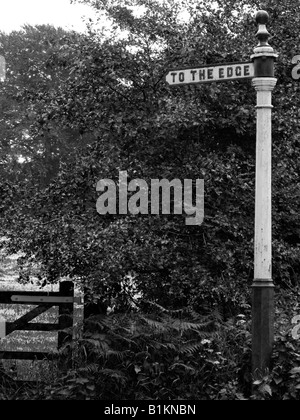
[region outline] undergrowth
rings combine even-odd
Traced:
[[[114,314],[104,317],[99,316],[89,319],[84,337],[78,337],[72,344],[72,353],[69,345],[63,349],[67,370],[56,380],[21,392],[18,398],[22,399],[65,400],[118,400],[122,399],[145,400],[149,399],[160,400],[178,400],[245,399],[249,385],[249,325],[242,316],[223,323],[217,312],[210,316],[203,317],[191,310],[168,311],[154,304],[152,314],[136,313]]]

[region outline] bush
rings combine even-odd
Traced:
[[[209,400],[244,399],[244,394],[249,386],[249,331],[248,324],[242,315],[225,323],[221,321],[217,313],[205,318],[190,310],[168,311],[156,305],[151,315],[142,313],[120,314],[112,314],[106,317],[95,317],[89,320],[90,332],[73,344],[73,367],[67,374],[48,386],[31,391],[31,399],[57,400],[118,400],[122,399],[143,400],[151,399],[156,400]]]
[[[287,333],[281,333],[276,339],[273,360],[273,368],[271,373],[267,372],[265,376],[254,382],[256,388],[252,399],[267,400],[300,400],[300,342],[292,338],[289,332]]]

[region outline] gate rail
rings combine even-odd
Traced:
[[[72,341],[72,333],[74,310],[74,302],[78,301],[74,297],[74,282],[61,282],[59,288],[59,292],[30,292],[8,291],[0,292],[0,304],[26,305],[37,306],[18,319],[13,322],[7,322],[5,326],[5,337],[15,331],[37,331],[41,332],[58,331],[58,340],[57,347],[59,351],[65,344]],[[41,352],[3,351],[0,350],[0,359],[40,360],[47,358],[52,359],[57,355],[54,353]],[[59,314],[58,323],[31,323],[34,319],[54,306],[59,306]]]

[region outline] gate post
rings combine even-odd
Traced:
[[[61,331],[64,330],[73,328],[74,303],[74,302],[70,303],[59,304],[59,323],[58,344],[58,350],[62,348],[66,344],[72,341],[72,332]],[[69,281],[61,282],[59,288],[59,292],[60,296],[69,297],[74,298],[74,283]]]

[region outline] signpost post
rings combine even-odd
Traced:
[[[271,210],[271,158],[272,128],[271,120],[272,100],[272,92],[278,80],[274,77],[274,62],[277,57],[272,47],[268,44],[269,34],[266,27],[269,17],[267,12],[260,10],[255,17],[258,27],[257,37],[260,43],[254,50],[250,63],[240,63],[222,64],[207,66],[200,66],[196,68],[171,70],[166,76],[166,82],[171,86],[177,86],[189,84],[197,84],[213,82],[219,82],[243,79],[252,79],[252,84],[257,93],[256,175],[255,204],[254,268],[254,277],[252,299],[252,374],[263,373],[269,366],[272,352],[274,336],[274,285],[272,279],[272,244],[271,229],[272,225]]]
[[[274,336],[274,284],[272,278],[272,224],[271,209],[272,205],[271,194],[271,182],[272,126],[271,119],[272,105],[271,101],[272,93],[277,81],[274,75],[274,62],[277,57],[273,49],[268,43],[269,34],[265,26],[268,21],[268,14],[263,11],[258,11],[256,18],[259,28],[257,35],[259,43],[255,49],[252,58],[254,62],[254,76],[252,83],[257,92],[257,123],[256,146],[256,179],[255,202],[255,228],[254,251],[254,271],[252,317],[252,373],[262,373],[269,367],[272,351]]]

